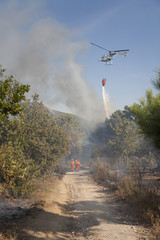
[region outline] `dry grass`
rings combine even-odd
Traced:
[[[97,183],[106,187],[108,187],[113,190],[115,190],[117,187],[116,186],[118,179],[117,174],[113,173],[112,174],[109,170],[109,166],[104,162],[103,163],[99,162],[97,163],[92,165],[92,172],[94,173],[93,176],[94,179]]]
[[[141,218],[148,224],[152,226],[152,230],[154,237],[155,240],[160,240],[160,198],[159,191],[156,189],[148,187],[144,187],[142,186],[140,187],[134,184],[134,182],[131,178],[127,177],[126,177],[119,183],[118,187],[117,194],[121,199],[125,199],[126,201],[139,216]]]
[[[154,188],[153,181],[151,187],[148,185],[143,186],[142,184],[137,183],[137,179],[139,178],[139,171],[137,176],[136,177],[136,172],[134,172],[134,178],[133,176],[133,172],[131,175],[125,176],[122,177],[118,179],[117,175],[112,174],[110,173],[107,165],[103,163],[98,163],[93,166],[94,175],[93,176],[96,181],[97,182],[106,187],[112,188],[113,184],[115,186],[116,194],[119,198],[125,201],[131,206],[132,210],[138,214],[140,218],[152,227],[154,238],[156,240],[160,240],[160,192],[158,189],[156,183]]]

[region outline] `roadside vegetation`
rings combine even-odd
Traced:
[[[160,148],[160,86],[160,70],[157,70],[157,77],[153,84],[156,88],[158,92],[155,97],[152,90],[147,90],[145,97],[141,98],[139,104],[135,103],[130,107],[126,106],[124,111],[117,111],[113,113],[110,119],[106,119],[105,124],[101,124],[92,134],[90,139],[95,146],[92,152],[90,164],[91,164],[91,171],[95,180],[100,184],[114,190],[118,197],[129,204],[132,210],[150,226],[152,226],[155,240],[160,239],[160,156],[159,152]]]
[[[64,161],[72,154],[73,148],[78,148],[80,139],[84,134],[74,116],[69,114],[65,115],[61,114],[55,119],[52,112],[39,101],[39,95],[35,94],[31,99],[26,99],[25,94],[29,91],[30,87],[29,85],[24,85],[16,81],[12,75],[8,77],[4,75],[5,71],[1,65],[0,72],[0,171],[1,195],[11,197],[26,196],[34,190],[36,189],[35,181],[42,179],[49,173],[54,171],[58,166],[62,166]]]

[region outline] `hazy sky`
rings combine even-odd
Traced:
[[[32,93],[36,92],[40,94],[40,97],[47,106],[56,110],[69,112],[92,119],[105,119],[105,114],[102,99],[102,87],[101,82],[104,77],[108,80],[105,88],[108,97],[114,110],[119,109],[123,109],[125,105],[131,105],[145,94],[146,89],[153,88],[151,81],[156,77],[155,69],[160,67],[160,33],[159,29],[160,19],[160,0],[41,0],[0,0],[0,62],[10,73],[14,74],[17,80],[30,84]],[[113,65],[107,66],[103,63],[98,61],[105,52],[105,51],[90,44],[92,42],[110,50],[129,48],[130,51],[125,58],[121,56],[114,56]]]

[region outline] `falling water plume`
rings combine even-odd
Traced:
[[[109,114],[109,110],[108,107],[109,101],[106,93],[105,90],[104,86],[102,86],[102,96],[103,98],[104,106],[106,117],[108,120],[110,118]]]

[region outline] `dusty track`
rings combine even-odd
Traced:
[[[91,240],[125,240],[149,239],[144,228],[138,224],[135,218],[128,216],[127,212],[123,211],[124,207],[120,206],[114,199],[112,193],[106,192],[103,188],[99,186],[92,180],[87,171],[81,171],[78,173],[67,173],[62,180],[57,182],[56,188],[52,189],[48,197],[46,195],[46,207],[34,216],[27,216],[23,221],[23,227],[20,235],[20,239],[30,239],[39,240],[50,239],[63,240],[67,239],[82,240],[86,239]]]

